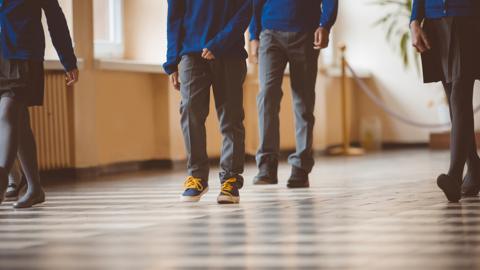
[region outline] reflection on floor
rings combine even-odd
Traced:
[[[379,269],[474,269],[480,267],[480,204],[479,198],[467,199],[458,204],[448,204],[436,187],[433,178],[447,166],[448,153],[412,150],[382,153],[358,158],[319,158],[312,177],[312,188],[304,190],[286,190],[284,181],[273,187],[253,187],[250,180],[256,172],[250,165],[245,175],[248,180],[242,195],[242,203],[237,206],[218,206],[215,201],[219,185],[212,171],[212,189],[203,201],[197,204],[178,203],[178,199],[184,174],[177,172],[153,172],[112,178],[70,186],[56,187],[48,190],[48,202],[40,208],[24,211],[13,211],[10,204],[0,205],[0,269],[116,269]],[[280,170],[281,179],[288,178],[289,168],[285,163]]]

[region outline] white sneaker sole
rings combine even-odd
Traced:
[[[207,193],[209,189],[208,187],[204,189],[200,195],[194,196],[183,196],[183,195],[180,197],[180,201],[183,202],[196,202],[200,201],[201,197]]]
[[[226,195],[219,195],[217,199],[217,202],[220,204],[238,204],[240,201],[240,197],[234,197]]]

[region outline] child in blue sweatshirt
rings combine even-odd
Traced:
[[[247,54],[245,50],[244,34],[251,19],[252,7],[252,0],[168,0],[168,41],[167,60],[163,68],[170,76],[172,84],[181,93],[181,124],[184,137],[188,160],[188,176],[184,184],[184,191],[181,197],[181,201],[194,202],[199,201],[208,190],[209,162],[206,150],[206,137],[205,122],[209,112],[210,92],[212,86],[218,116],[220,123],[220,130],[224,138],[220,164],[221,168],[220,179],[222,186],[217,201],[222,204],[227,203],[238,203],[240,199],[239,190],[243,185],[242,175],[244,167],[244,147],[245,133],[243,123],[244,118],[243,103],[243,84],[246,74],[246,60]]]
[[[28,107],[42,105],[44,93],[44,75],[43,64],[45,49],[45,39],[42,21],[42,14],[45,14],[51,38],[56,50],[65,69],[68,85],[73,85],[78,78],[77,60],[73,49],[72,42],[65,17],[57,0],[0,0],[0,141],[0,203],[2,202],[8,183],[8,174],[11,170],[18,154],[27,182],[27,192],[14,204],[14,208],[27,208],[45,201],[45,194],[40,183],[37,160],[36,145],[30,125]]]
[[[451,159],[448,173],[440,175],[437,179],[437,184],[444,193],[449,201],[456,202],[460,200],[462,193],[466,196],[478,196],[480,189],[480,159],[477,153],[474,128],[473,97],[475,79],[480,79],[480,2],[476,0],[414,0],[412,5],[411,28],[413,45],[422,55],[424,83],[442,82],[449,102],[452,121],[451,144]],[[469,166],[466,175],[462,182],[465,164]]]
[[[296,152],[289,157],[289,162],[292,166],[292,172],[287,185],[291,188],[305,188],[310,186],[308,176],[314,165],[312,146],[314,121],[315,91],[319,50],[328,47],[330,29],[334,24],[337,16],[338,0],[254,0],[254,14],[250,28],[251,48],[254,56],[258,55],[259,67],[260,92],[257,98],[257,103],[259,114],[260,143],[256,158],[259,171],[253,182],[258,185],[278,184],[277,171],[280,140],[279,127],[279,119],[280,103],[283,95],[281,85],[287,63],[289,63],[291,84],[295,115],[296,133]]]

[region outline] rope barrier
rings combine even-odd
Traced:
[[[436,129],[447,128],[451,126],[451,123],[435,124],[417,122],[409,119],[410,118],[405,117],[389,108],[369,87],[364,81],[360,79],[354,69],[346,62],[347,69],[351,72],[355,81],[360,88],[371,100],[373,102],[390,116],[405,124],[420,128],[432,129]],[[480,112],[480,106],[477,106],[474,111],[475,114]]]

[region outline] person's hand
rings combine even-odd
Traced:
[[[329,43],[329,37],[330,33],[329,30],[323,27],[318,27],[315,32],[314,37],[314,49],[317,50],[323,49],[328,47]]]
[[[258,60],[259,44],[259,40],[251,40],[250,43],[250,51],[251,61],[256,64],[258,64]]]
[[[180,84],[178,71],[177,71],[173,73],[169,76],[170,78],[170,80],[173,86],[176,90],[180,90]]]
[[[204,48],[202,53],[201,57],[207,60],[214,60],[215,58],[214,54],[208,49],[206,48]]]
[[[412,44],[416,49],[419,53],[423,53],[431,49],[431,47],[428,38],[426,34],[423,30],[421,26],[419,21],[415,20],[410,25],[411,34],[412,38]]]
[[[79,70],[77,69],[73,69],[73,70],[66,72],[66,78],[65,78],[67,86],[73,86],[77,81],[78,83],[79,77]]]

